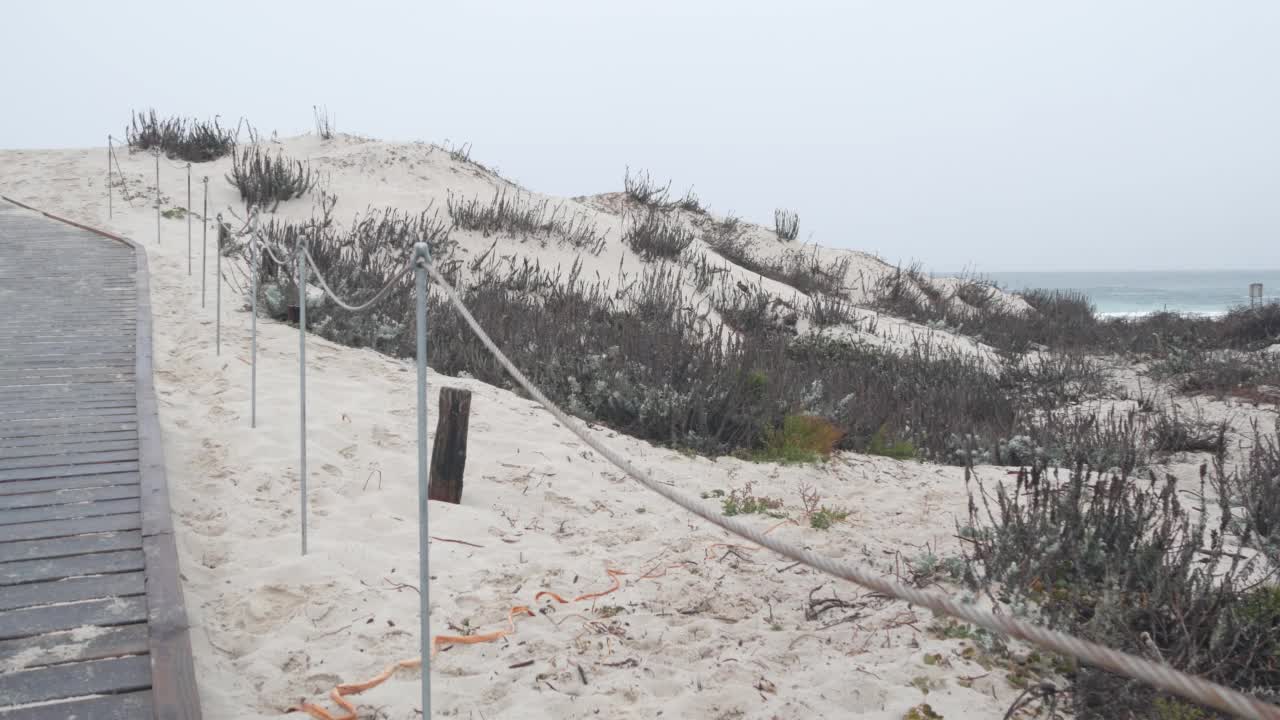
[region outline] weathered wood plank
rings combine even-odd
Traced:
[[[0,697],[15,705],[104,693],[116,693],[146,689],[150,687],[151,672],[150,659],[144,655],[124,657],[45,667],[0,675]]]
[[[147,690],[122,694],[117,694],[50,704],[38,705],[16,710],[0,710],[0,717],[4,720],[101,720],[145,720],[153,717],[151,692]]]
[[[6,563],[10,562],[62,557],[117,550],[141,549],[141,531],[131,531],[112,532],[42,540],[0,543],[0,568]]]
[[[7,542],[67,537],[100,532],[141,529],[141,513],[128,513],[126,514],[52,521],[0,525],[0,542]]]
[[[7,431],[0,431],[0,441],[11,441],[29,438],[111,432],[118,432],[136,430],[136,423],[132,422],[108,423],[84,423],[66,422],[42,427],[31,427],[17,428]]]
[[[11,481],[0,483],[0,496],[38,492],[47,492],[66,489],[75,489],[124,485],[136,485],[140,482],[138,473],[112,473],[96,475],[73,476],[21,481]]]
[[[11,439],[7,440],[0,438],[0,449],[26,447],[54,445],[71,445],[124,439],[137,440],[136,431],[120,431],[100,433],[68,434],[51,436]]]
[[[76,519],[135,513],[140,512],[140,503],[138,499],[129,499],[29,508],[7,510],[0,514],[0,527],[50,521]]]
[[[146,593],[144,572],[127,572],[94,577],[82,577],[7,587],[0,595],[0,611],[12,611],[57,603],[67,603],[118,597],[142,596]]]
[[[23,638],[56,631],[67,630],[88,625],[105,626],[121,625],[144,621],[146,617],[146,599],[142,595],[91,600],[70,604],[29,607],[7,611],[0,614],[0,640]]]
[[[137,498],[139,493],[139,485],[117,485],[104,487],[67,489],[53,491],[0,496],[0,512],[12,509],[45,507],[59,505]]]
[[[121,550],[63,557],[0,563],[0,586],[8,586],[94,575],[100,575],[143,570],[145,566],[143,554],[140,550]]]
[[[140,464],[136,461],[120,461],[81,465],[61,465],[38,468],[25,468],[9,470],[0,470],[0,482],[15,480],[32,480],[79,475],[93,475],[120,472],[133,472],[138,470]]]
[[[53,456],[34,456],[0,460],[0,471],[55,466],[97,464],[126,461],[138,461],[138,449],[67,453]]]
[[[118,403],[111,407],[102,407],[92,408],[77,406],[52,407],[42,404],[37,405],[27,410],[12,411],[0,414],[0,425],[16,425],[36,423],[42,421],[93,418],[136,417],[136,408],[132,404]]]
[[[3,452],[4,457],[13,459],[45,456],[52,457],[74,454],[126,450],[137,450],[138,444],[135,439],[81,443],[77,445],[38,445],[8,448]]]
[[[148,642],[146,623],[140,623],[107,628],[96,628],[88,632],[67,631],[14,640],[0,641],[0,666],[8,665],[12,669],[32,668],[49,665],[147,653]]]

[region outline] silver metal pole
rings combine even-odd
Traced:
[[[221,212],[217,216],[217,223],[218,225],[216,247],[215,312],[215,331],[216,355],[220,355],[220,328],[221,324],[220,303],[222,280],[221,270],[222,242],[224,228]]]
[[[427,290],[427,273],[426,266],[430,261],[429,246],[425,243],[416,243],[415,248],[416,286],[417,346],[417,410],[418,472],[420,624],[422,669],[422,713],[424,718],[430,718],[430,667],[429,663],[431,644],[429,614],[429,559],[428,500],[429,451],[427,432],[427,316],[426,312]]]
[[[156,214],[157,236],[157,243],[160,243],[161,231],[161,202],[160,179],[160,152],[157,148],[155,155],[156,198]]]
[[[187,172],[187,195],[186,212],[188,223],[188,275],[192,275],[192,230],[191,185],[191,164],[189,161],[186,168]]]
[[[207,221],[208,199],[208,176],[204,176],[202,180],[204,197],[203,201],[202,224],[203,228],[202,243],[202,267],[201,290],[201,307],[205,308],[207,269],[207,235],[208,225]]]
[[[306,310],[306,295],[307,275],[305,250],[306,244],[306,235],[299,235],[297,252],[298,260],[299,342],[300,415],[300,471],[301,493],[301,550],[304,557],[307,552],[307,475],[306,452],[306,383],[305,360]]]
[[[251,229],[250,246],[251,304],[251,428],[256,428],[256,361],[257,351],[256,335],[258,266],[256,217],[250,217],[251,222],[255,224]]]
[[[107,193],[109,212],[109,219],[113,217],[113,203],[111,181],[112,169],[113,138],[109,133],[108,138],[108,144],[109,148],[108,155]]]

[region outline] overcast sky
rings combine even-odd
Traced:
[[[49,2],[8,4],[0,28],[1,148],[97,146],[126,125],[131,108],[155,107],[164,114],[249,118],[260,130],[292,134],[310,129],[312,104],[327,104],[341,130],[388,139],[471,142],[474,157],[535,190],[570,196],[620,189],[625,165],[647,169],[682,191],[689,185],[714,209],[769,223],[779,205],[800,212],[802,239],[877,252],[891,261],[919,260],[935,270],[1280,268],[1280,4],[1277,0],[1049,2],[967,0],[851,2],[716,0],[617,2],[598,0],[449,1]]]

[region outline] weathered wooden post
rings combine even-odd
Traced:
[[[440,389],[439,414],[431,460],[428,495],[430,500],[459,504],[462,498],[469,420],[471,393],[467,390],[446,387]]]

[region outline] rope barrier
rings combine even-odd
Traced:
[[[1223,686],[1135,656],[1014,618],[999,615],[959,602],[943,594],[919,589],[877,576],[866,570],[842,563],[770,536],[737,517],[723,515],[716,510],[658,481],[591,435],[574,419],[552,402],[506,357],[471,314],[455,290],[431,263],[424,262],[426,270],[445,292],[452,305],[482,343],[516,381],[566,428],[603,457],[645,487],[695,515],[749,541],[829,575],[849,581],[875,591],[970,623],[1009,637],[1017,638],[1080,661],[1138,680],[1196,703],[1251,720],[1280,720],[1280,708]]]
[[[303,248],[308,263],[315,272],[317,280],[328,296],[338,305],[344,309],[353,312],[360,312],[371,307],[381,300],[396,284],[402,278],[413,269],[413,263],[406,263],[392,278],[388,283],[371,298],[362,304],[358,305],[352,305],[345,302],[336,295],[331,289],[321,273],[308,249]]]

